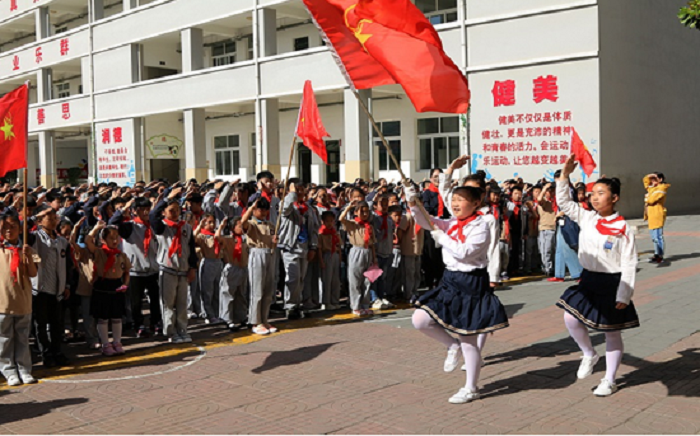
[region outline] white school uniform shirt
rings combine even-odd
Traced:
[[[616,213],[606,218],[601,217],[596,211],[588,211],[572,200],[568,182],[556,180],[556,196],[559,209],[580,226],[579,247],[578,255],[581,266],[588,271],[602,273],[621,273],[621,280],[617,290],[616,301],[622,303],[629,304],[633,294],[638,260],[635,239],[632,230],[624,219],[608,227],[619,229],[626,227],[624,235],[610,237],[602,234],[597,230],[596,225],[601,218],[608,222],[618,219],[620,214]],[[613,245],[611,249],[606,249],[605,245],[609,242]]]
[[[501,283],[500,271],[501,267],[501,261],[499,241],[500,232],[499,223],[491,213],[489,207],[485,206],[478,211],[482,213],[482,218],[486,223],[489,229],[488,266],[489,280],[493,283]],[[439,182],[438,187],[439,193],[443,199],[444,204],[452,216],[454,216],[451,206],[451,199],[453,189],[451,185],[452,180],[448,179],[444,173],[439,174]]]
[[[483,217],[479,216],[465,227],[463,231],[465,242],[458,241],[456,232],[451,237],[447,234],[450,229],[457,224],[458,219],[453,217],[447,220],[431,217],[432,223],[444,233],[437,242],[442,246],[443,261],[447,269],[451,271],[468,272],[486,268],[488,264],[488,254],[490,238],[489,228]],[[411,211],[419,225],[428,231],[431,227],[417,206],[412,206]]]

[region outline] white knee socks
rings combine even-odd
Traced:
[[[441,327],[422,309],[417,309],[412,316],[412,322],[415,328],[423,333],[427,336],[440,342],[449,348],[455,348],[459,346],[455,339],[451,336]]]
[[[585,356],[590,357],[595,355],[596,353],[592,345],[588,331],[588,329],[579,321],[567,312],[564,312],[564,320],[567,328],[571,336],[575,341]]]
[[[466,376],[466,382],[465,387],[471,391],[476,393],[481,367],[481,353],[478,344],[478,336],[460,336],[459,338],[461,347],[465,362]]]
[[[99,338],[103,346],[104,345],[108,345],[109,343],[109,335],[108,320],[98,320],[97,326],[96,326]]]
[[[615,382],[617,370],[619,369],[624,351],[624,346],[621,331],[617,331],[613,332],[605,332],[606,340],[606,373],[605,378],[609,381],[613,383]]]
[[[116,345],[117,344],[121,343],[122,333],[122,320],[120,319],[112,319],[112,331],[113,341]]]

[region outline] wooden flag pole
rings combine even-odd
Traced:
[[[280,201],[280,207],[278,211],[278,215],[275,230],[275,235],[278,235],[281,222],[282,209],[282,205],[287,193],[288,180],[289,180],[291,168],[293,161],[294,151],[296,146],[297,138],[296,134],[293,138],[290,151],[289,162],[286,178],[284,180],[283,191],[283,195]]]
[[[402,171],[400,164],[393,153],[388,143],[381,130],[376,123],[372,115],[365,104],[360,97],[357,91],[353,89],[353,93],[357,99],[366,115],[367,115],[374,129],[379,136],[388,154],[399,172],[404,185],[404,186],[408,186],[409,180]],[[416,204],[423,215],[427,222],[431,224],[431,229],[435,230],[437,229],[431,220],[431,216],[429,215],[422,202],[423,201],[416,201]]]
[[[24,180],[23,187],[23,237],[23,246],[27,245],[28,235],[28,227],[27,223],[28,219],[27,213],[28,211],[27,207],[28,199],[28,162],[26,162],[26,165],[23,171],[23,176]],[[27,99],[27,108],[25,122],[25,161],[28,161],[28,153],[29,141],[28,139],[29,135],[28,131],[29,127],[29,98]],[[29,97],[29,92],[31,87],[31,81],[26,81],[25,83],[27,87],[27,96]]]

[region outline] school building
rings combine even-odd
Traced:
[[[260,169],[271,169],[280,179],[285,175],[304,81],[312,80],[328,133],[328,167],[301,144],[293,157],[292,174],[316,183],[399,177],[305,8],[301,0],[0,0],[0,96],[30,79],[31,86],[29,166],[38,183],[49,186],[90,178],[123,183],[153,179],[216,178],[249,180]],[[643,208],[642,175],[662,170],[674,186],[668,197],[672,213],[695,207],[691,189],[698,184],[696,140],[700,135],[700,80],[700,33],[682,27],[675,15],[685,0],[414,0],[438,30],[447,52],[468,77],[472,93],[471,114],[416,113],[400,86],[387,86],[361,92],[406,172],[421,181],[432,167],[446,167],[452,159],[465,152],[474,156],[472,169],[483,169],[499,180],[520,176],[529,181],[551,176],[569,152],[572,131],[578,132],[600,165],[591,178],[604,174],[621,177],[624,193],[622,212],[637,217]]]

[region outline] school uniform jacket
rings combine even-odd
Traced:
[[[616,301],[629,304],[633,294],[635,284],[636,270],[638,259],[635,238],[631,228],[624,220],[608,225],[620,230],[625,228],[625,232],[619,236],[607,236],[600,233],[597,229],[597,224],[601,219],[609,222],[619,218],[619,214],[616,213],[606,218],[601,217],[596,211],[588,211],[572,200],[568,182],[558,180],[556,186],[557,204],[562,211],[580,226],[579,248],[578,255],[581,266],[588,271],[608,274],[621,273],[621,280],[618,287]]]
[[[176,253],[171,256],[168,255],[169,250],[175,234],[175,230],[167,225],[163,220],[163,212],[167,206],[167,201],[161,200],[149,214],[149,219],[158,243],[158,248],[157,261],[161,270],[172,274],[183,275],[187,274],[190,269],[197,269],[198,261],[192,228],[189,224],[185,224],[181,229],[182,253],[179,257]]]
[[[122,211],[117,211],[110,220],[108,224],[117,226],[119,230],[119,234],[123,240],[123,251],[131,262],[132,266],[130,273],[131,276],[150,276],[158,273],[159,269],[157,257],[158,253],[158,240],[153,232],[149,247],[148,253],[144,253],[145,238],[147,227],[134,221],[124,221],[124,217]]]
[[[64,297],[64,292],[68,285],[67,281],[72,265],[68,260],[69,250],[69,244],[66,239],[58,235],[53,239],[42,229],[28,234],[28,243],[32,247],[42,261],[37,265],[38,271],[37,276],[31,279],[34,296],[43,293],[56,296],[57,300],[61,301]]]
[[[230,204],[231,198],[235,189],[235,185],[227,184],[226,183],[218,200],[217,199],[218,192],[214,189],[209,190],[204,197],[202,205],[203,212],[213,214],[218,225],[226,218],[233,218],[233,211]]]
[[[320,227],[320,221],[317,217],[317,213],[314,207],[309,207],[307,211],[303,216],[295,206],[298,198],[297,193],[291,192],[285,197],[281,212],[281,218],[278,247],[287,251],[291,251],[297,246],[299,234],[301,233],[301,226],[307,224],[308,244],[308,249],[313,250],[317,248],[318,242],[318,231]]]

